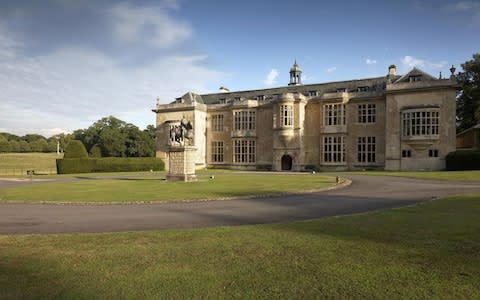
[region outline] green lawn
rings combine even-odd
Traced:
[[[401,171],[396,172],[384,171],[373,171],[351,172],[347,172],[339,173],[340,175],[345,174],[371,175],[374,176],[391,176],[406,177],[424,179],[440,180],[463,181],[480,181],[480,170],[476,170],[474,171],[417,171],[413,172]]]
[[[63,154],[58,155],[55,153],[0,153],[0,175],[5,176],[25,176],[27,170],[34,170],[38,173],[47,174],[56,174],[56,158],[62,158]]]
[[[0,299],[69,298],[131,299],[158,298],[184,299],[197,298],[276,299],[280,298],[317,299],[326,298],[347,299],[356,298],[389,299],[480,299],[480,262],[480,193],[437,200],[424,205],[359,215],[285,224],[211,228],[207,229],[95,234],[37,235],[0,236]]]
[[[164,174],[137,173],[136,176],[114,179],[106,177],[92,177],[88,175],[80,175],[82,180],[63,182],[37,184],[0,189],[0,201],[16,201],[37,202],[41,201],[54,202],[114,202],[173,201],[224,198],[246,196],[257,196],[275,194],[287,192],[299,192],[307,190],[316,190],[335,185],[335,178],[331,177],[301,173],[290,175],[274,173],[267,175],[260,173],[243,174],[236,172],[226,173],[216,173],[214,179],[210,179],[208,174],[199,175],[199,182],[170,182],[163,180]],[[68,179],[72,177],[60,177]],[[116,176],[127,176],[124,174]]]

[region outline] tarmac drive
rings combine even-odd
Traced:
[[[480,192],[480,184],[474,183],[424,180],[396,177],[378,176],[348,175],[344,177],[352,180],[352,184],[346,187],[327,191],[294,195],[219,201],[186,202],[148,204],[76,205],[37,204],[14,204],[0,203],[0,234],[20,234],[117,232],[182,228],[192,228],[287,222],[359,213],[416,204],[445,196],[475,191]],[[11,180],[7,181],[0,180],[0,188],[16,185]],[[16,184],[42,184],[24,181]]]

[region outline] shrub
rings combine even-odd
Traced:
[[[272,165],[270,164],[260,164],[256,165],[256,170],[269,171],[273,170],[272,169]]]
[[[312,172],[312,171],[319,172],[320,170],[321,169],[317,166],[312,164],[310,165],[305,165],[304,167],[305,171]]]
[[[87,158],[88,156],[86,149],[82,142],[78,140],[71,140],[65,150],[64,158],[72,159],[73,158]]]
[[[102,152],[100,146],[97,144],[94,144],[90,150],[90,157],[95,158],[101,158],[102,156]]]
[[[450,171],[457,170],[480,170],[480,151],[476,150],[459,150],[454,152],[449,153],[446,157],[446,169]]]
[[[124,172],[147,171],[151,170],[158,171],[164,170],[164,163],[161,159],[149,157],[145,158],[130,158],[108,157],[106,158],[83,158],[57,159],[57,170],[58,174],[86,173],[101,172]]]

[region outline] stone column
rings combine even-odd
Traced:
[[[192,146],[170,146],[168,151],[169,161],[169,170],[166,178],[170,181],[196,181],[197,179],[195,172],[195,160],[196,148]]]

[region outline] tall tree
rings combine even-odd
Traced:
[[[30,147],[32,152],[48,152],[48,143],[45,138],[42,138],[29,142]]]
[[[458,130],[461,131],[469,128],[479,123],[480,123],[480,53],[473,54],[472,60],[467,61],[461,65],[464,72],[460,72],[457,77],[459,83],[461,87],[461,91],[457,99],[457,116],[459,123]]]
[[[8,140],[2,135],[0,135],[0,152],[11,152],[12,149],[10,144]]]
[[[145,131],[142,131],[136,126],[111,116],[99,120],[86,129],[76,130],[73,134],[73,138],[82,141],[89,151],[92,152],[92,148],[96,145],[101,148],[102,156],[106,157],[110,156],[125,157],[139,157],[154,156],[155,150],[154,138],[150,136],[148,127]]]
[[[29,143],[31,143],[38,140],[47,140],[42,135],[36,134],[28,134],[20,138],[26,141]]]

